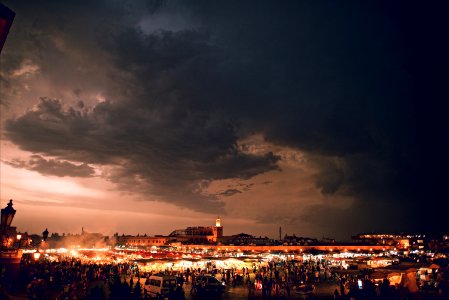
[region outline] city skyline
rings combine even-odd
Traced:
[[[175,228],[212,224],[218,215],[222,218],[226,234],[245,233],[276,238],[280,225],[286,234],[344,239],[361,232],[403,232],[442,233],[449,230],[446,220],[448,205],[446,189],[449,165],[449,125],[447,121],[449,69],[447,33],[446,3],[437,2],[426,5],[352,1],[345,3],[287,1],[281,5],[275,1],[241,2],[188,2],[155,0],[151,1],[83,1],[56,3],[52,1],[2,1],[17,13],[0,57],[1,153],[1,207],[11,198],[18,212],[13,224],[21,231],[40,233],[47,227],[52,232],[78,232],[83,225],[89,232],[167,234]]]

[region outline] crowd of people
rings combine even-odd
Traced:
[[[115,294],[125,295],[127,291],[130,295],[132,290],[126,278],[135,276],[139,277],[139,269],[133,264],[126,263],[120,264],[108,264],[84,263],[80,260],[75,258],[67,258],[52,262],[45,260],[36,261],[30,258],[23,258],[21,264],[20,283],[24,286],[30,299],[99,299],[108,297],[112,299]],[[139,283],[135,283],[140,296]],[[127,298],[116,298],[118,299],[128,299]]]
[[[275,298],[297,298],[299,294],[302,297],[315,297],[316,285],[323,284],[335,287],[331,296],[335,299],[349,299],[353,300],[364,299],[449,299],[448,272],[441,272],[435,275],[432,281],[427,282],[421,281],[417,272],[416,275],[417,284],[422,287],[419,293],[413,293],[406,287],[392,284],[388,279],[375,280],[370,277],[371,270],[366,270],[362,272],[356,270],[348,271],[341,265],[331,265],[330,261],[325,259],[311,260],[301,262],[277,259],[263,264],[255,263],[250,267],[223,269],[217,268],[213,265],[205,269],[187,269],[180,272],[175,272],[166,269],[167,274],[175,274],[184,281],[194,281],[196,276],[211,273],[229,286],[235,287],[239,285],[246,285],[248,298],[260,298],[264,299]]]
[[[329,296],[335,299],[416,299],[416,294],[411,294],[408,289],[393,285],[386,279],[376,284],[367,273],[363,274],[359,272],[343,272],[341,267],[334,267],[326,260],[292,261],[278,259],[263,263],[255,262],[247,267],[223,269],[210,264],[207,268],[188,268],[181,270],[165,269],[166,275],[174,275],[181,291],[188,290],[182,288],[193,283],[198,275],[211,274],[224,283],[229,288],[247,289],[247,297],[256,299],[283,298],[314,297],[317,286],[322,284],[333,287],[333,293]],[[83,262],[78,259],[69,257],[55,261],[49,261],[44,259],[36,260],[30,257],[22,259],[21,266],[20,285],[26,288],[29,299],[59,299],[63,300],[82,299],[145,299],[150,297],[140,280],[148,279],[153,273],[143,273],[135,263],[107,263],[103,264]],[[443,299],[449,298],[449,292],[447,282],[447,273],[440,272],[438,283],[435,290],[425,295]],[[169,296],[173,299],[183,298],[182,292]]]

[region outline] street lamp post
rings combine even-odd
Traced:
[[[13,207],[13,202],[11,199],[5,208],[1,209],[0,232],[1,241],[0,258],[0,269],[3,273],[2,284],[9,282],[11,283],[16,281],[19,276],[20,260],[22,256],[22,252],[20,248],[20,242],[22,238],[22,234],[17,234],[16,229],[17,228],[10,226],[16,213],[16,211]],[[15,245],[18,240],[18,246]]]
[[[2,229],[4,229],[9,228],[9,227],[11,224],[13,219],[16,212],[16,210],[12,207],[13,203],[12,204],[12,199],[10,199],[9,202],[5,208],[1,209],[1,223]]]
[[[11,237],[9,236],[9,232],[10,226],[15,215],[16,211],[12,206],[13,204],[11,199],[5,208],[1,209],[1,221],[0,225],[1,229],[1,239],[2,245],[1,243],[2,250],[5,250],[11,247]]]

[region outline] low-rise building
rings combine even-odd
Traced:
[[[242,233],[234,235],[221,237],[217,242],[220,244],[225,245],[271,245],[274,241],[268,238],[269,237],[264,237],[260,236],[258,237],[251,235],[243,233]]]
[[[399,249],[408,249],[411,244],[410,240],[414,237],[413,235],[401,234],[379,233],[364,233],[362,234],[358,234],[352,237],[353,240],[357,242],[366,243],[374,245],[378,245],[393,246]]]
[[[147,235],[141,236],[123,235],[117,237],[117,245],[128,246],[142,247],[157,246],[161,246],[166,244],[170,240],[169,237],[155,235],[157,236],[145,236]]]
[[[218,217],[215,222],[215,226],[190,226],[183,229],[177,229],[173,231],[167,236],[160,235],[152,236],[140,236],[124,235],[116,237],[118,245],[133,246],[158,246],[176,243],[189,245],[190,244],[212,244],[216,243],[218,239],[222,238],[223,234],[223,228],[220,217]]]
[[[318,243],[318,240],[313,238],[305,237],[298,237],[294,234],[292,235],[285,235],[283,241],[282,240],[283,245],[314,245]]]
[[[184,229],[179,229],[175,230],[169,234],[168,238],[170,239],[170,242],[179,242],[183,244],[206,244],[215,243],[222,238],[223,234],[223,228],[220,217],[217,217],[215,224],[215,226],[194,226],[188,227]]]

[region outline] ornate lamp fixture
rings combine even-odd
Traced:
[[[11,206],[13,205],[12,200],[12,198],[4,209],[1,209],[1,225],[3,229],[9,228],[11,224],[13,219],[16,212],[16,210]]]

